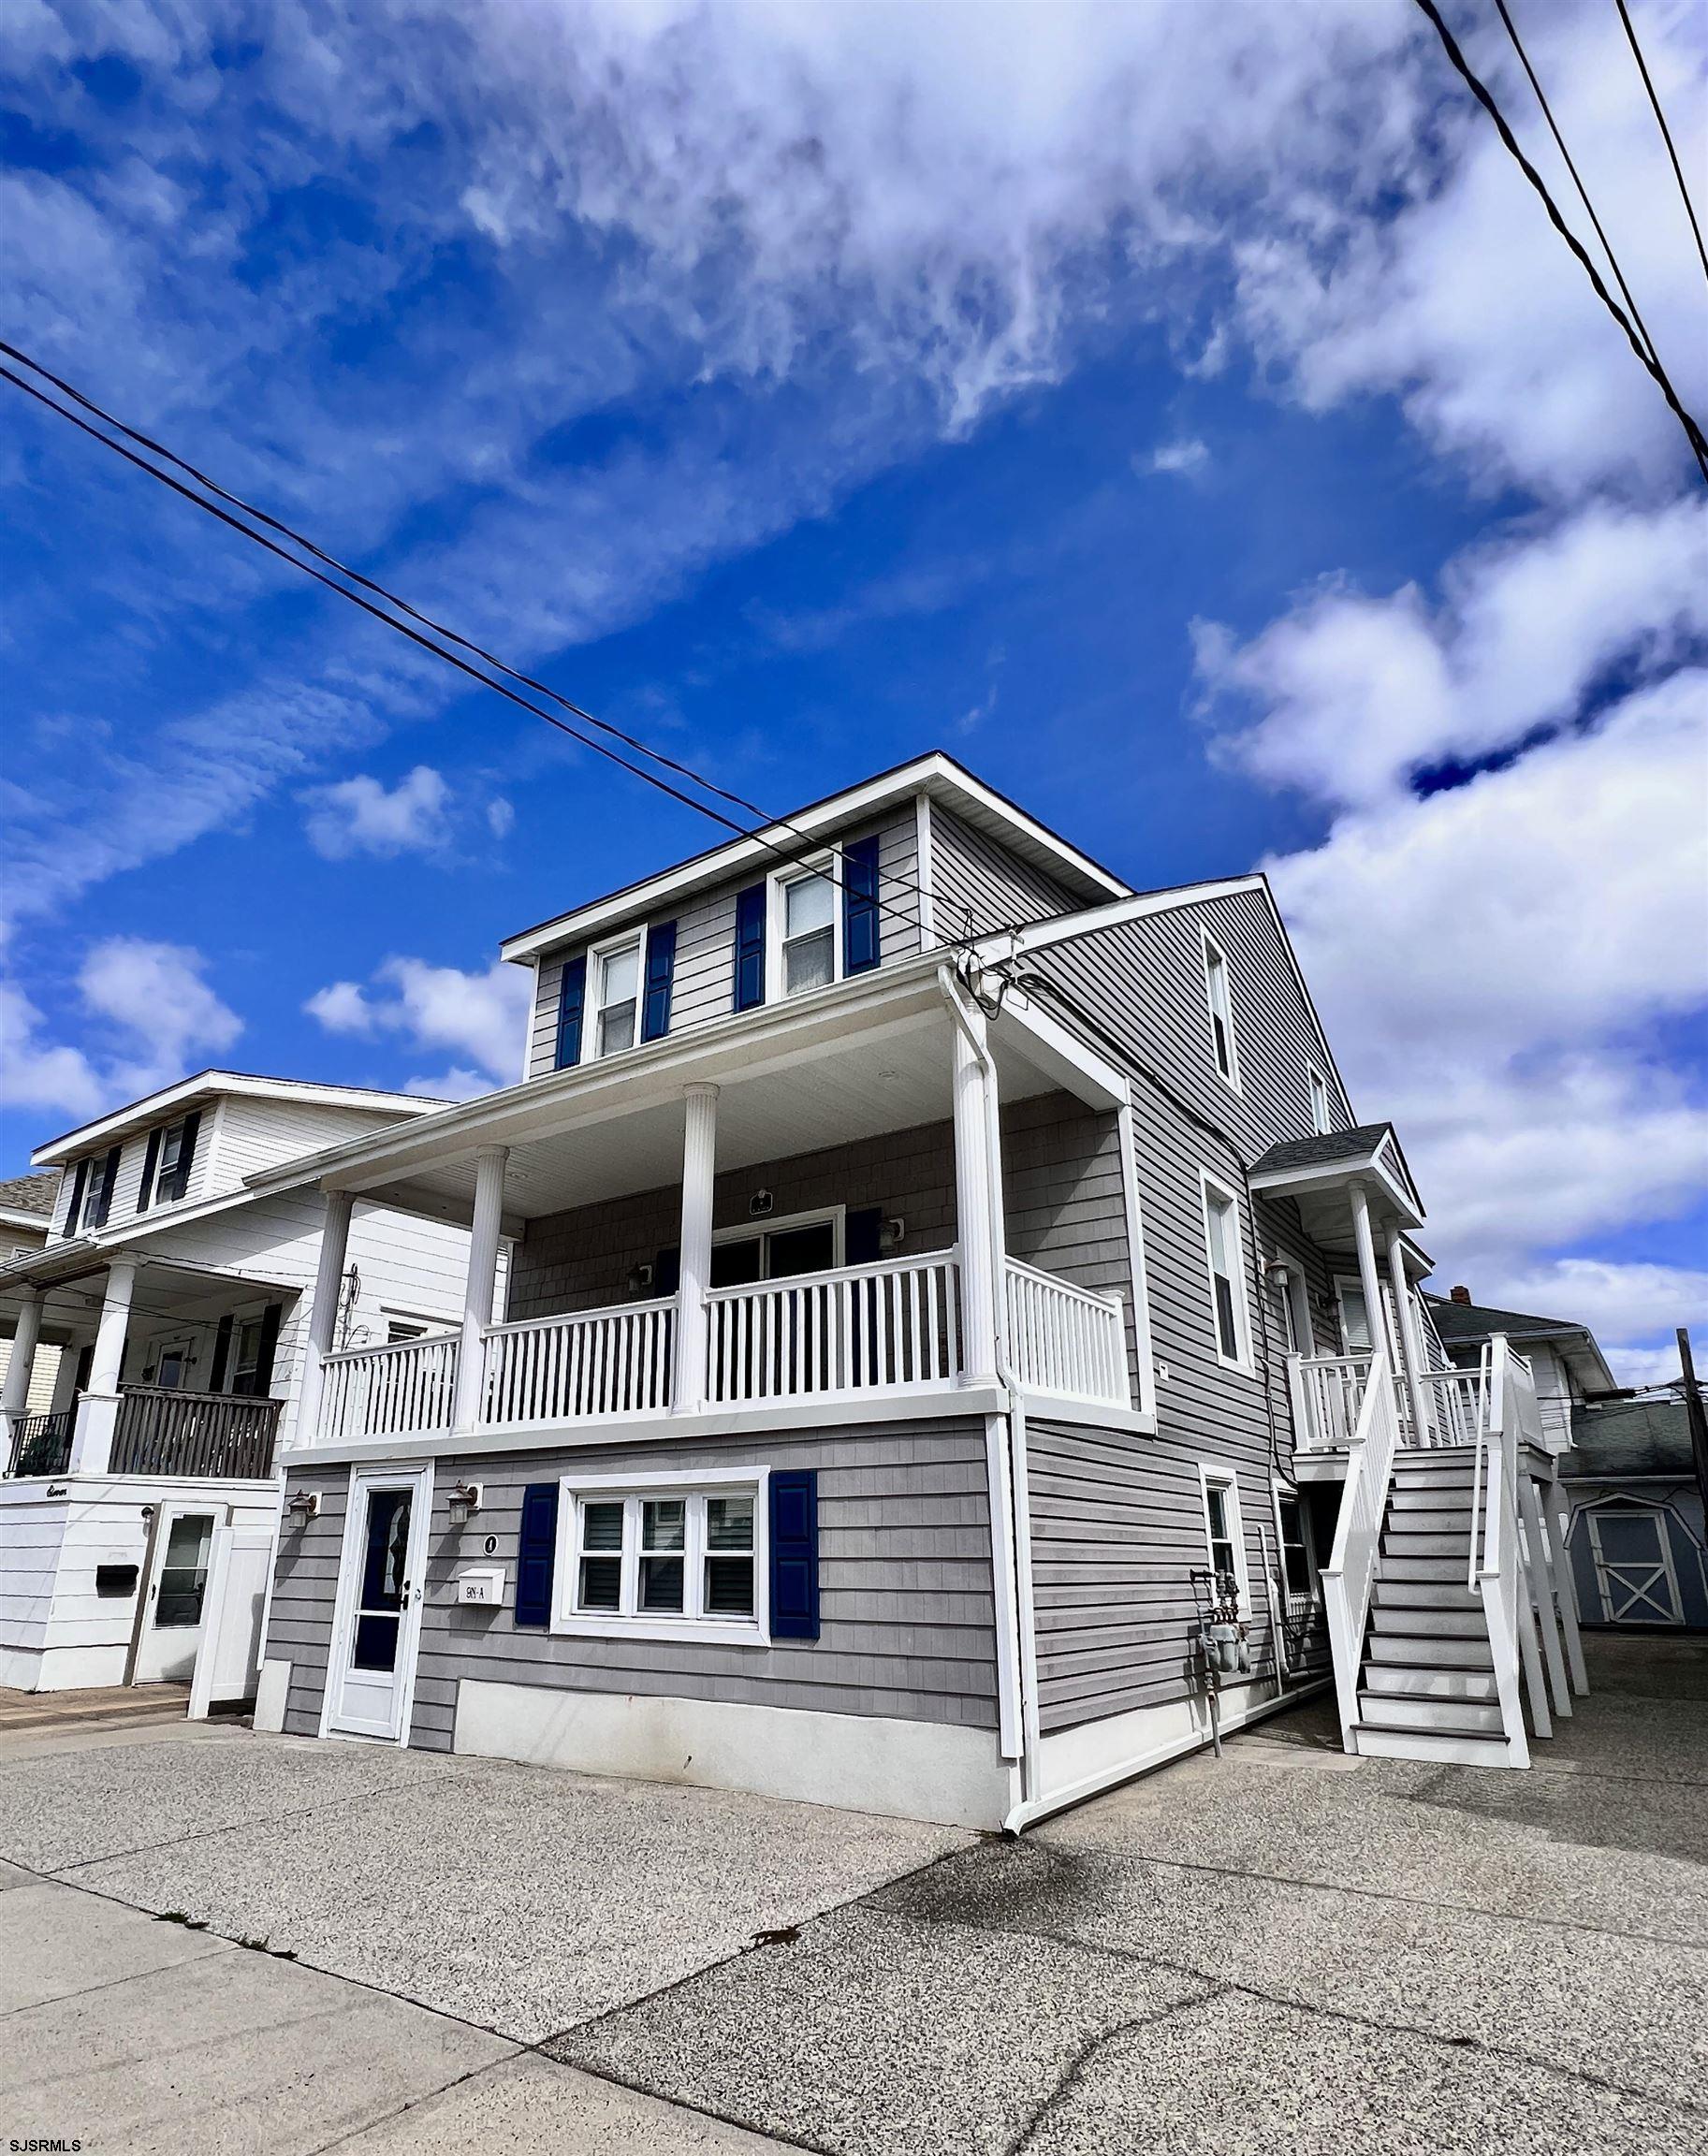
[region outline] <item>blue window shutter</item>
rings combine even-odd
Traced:
[[[770,1631],[775,1639],[815,1639],[820,1636],[820,1614],[816,1470],[774,1471],[769,1478],[769,1545]]]
[[[651,1293],[654,1298],[661,1299],[676,1295],[679,1286],[679,1246],[665,1246],[658,1252],[654,1263],[654,1276]]]
[[[562,970],[555,1059],[555,1069],[571,1068],[579,1062],[587,972],[587,958],[583,955],[564,963]]]
[[[875,835],[842,848],[844,895],[844,972],[850,975],[873,968],[880,964],[879,879],[879,838]]]
[[[138,1212],[147,1211],[152,1200],[162,1134],[157,1126],[149,1134],[142,1174],[139,1192]]]
[[[677,939],[677,924],[673,921],[650,927],[647,934],[646,982],[641,1041],[650,1042],[667,1036],[670,1027],[673,978]]]
[[[761,882],[737,894],[734,980],[734,1010],[740,1012],[765,1003],[765,973],[766,886]]]
[[[521,1509],[515,1615],[516,1625],[544,1627],[549,1623],[556,1544],[560,1487],[554,1482],[528,1486],[524,1491]]]

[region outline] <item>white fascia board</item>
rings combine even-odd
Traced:
[[[314,1183],[359,1193],[414,1168],[463,1158],[484,1145],[528,1143],[677,1098],[687,1083],[736,1082],[832,1046],[848,1037],[939,1008],[939,952],[927,952],[812,992],[701,1026],[607,1058],[573,1066],[435,1113],[430,1126],[373,1133],[260,1172],[247,1180],[251,1198]]]
[[[1254,1195],[1278,1194],[1291,1195],[1305,1191],[1325,1191],[1355,1180],[1376,1180],[1400,1217],[1404,1230],[1414,1230],[1422,1225],[1423,1216],[1411,1193],[1388,1172],[1374,1150],[1369,1154],[1324,1163],[1251,1173],[1248,1181]]]
[[[993,1024],[999,1029],[1010,1024],[1028,1034],[1033,1059],[1065,1088],[1096,1108],[1117,1110],[1130,1102],[1130,1087],[1125,1073],[1090,1047],[1075,1033],[1030,1002],[1023,1006],[1008,1001]]]
[[[0,1205],[0,1227],[7,1229],[18,1228],[46,1235],[50,1229],[51,1216]]]
[[[649,912],[693,889],[720,882],[758,864],[777,867],[779,851],[792,857],[822,832],[924,792],[954,808],[957,801],[998,820],[1064,868],[1114,897],[1127,893],[1128,885],[937,750],[894,771],[850,788],[767,827],[505,940],[499,948],[503,960],[528,965],[547,951]]]
[[[972,947],[980,960],[985,964],[1029,954],[1146,918],[1265,887],[1262,876],[1249,875],[1118,898],[1111,903],[988,936]]]
[[[411,1120],[445,1104],[381,1089],[339,1087],[316,1083],[261,1078],[246,1074],[210,1071],[200,1072],[46,1143],[31,1155],[32,1166],[64,1165],[68,1158],[167,1117],[176,1109],[202,1100],[232,1096],[357,1109],[384,1110]]]

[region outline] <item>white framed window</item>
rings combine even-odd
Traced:
[[[1248,1317],[1246,1299],[1243,1245],[1237,1200],[1234,1192],[1205,1173],[1202,1176],[1206,1253],[1211,1292],[1212,1334],[1218,1360],[1226,1365],[1247,1370],[1250,1369]]]
[[[584,1029],[584,1061],[617,1054],[635,1046],[639,1039],[641,996],[644,975],[646,934],[643,928],[590,951],[588,960],[588,993],[590,1007]]]
[[[1315,1135],[1328,1135],[1332,1129],[1330,1097],[1327,1083],[1321,1071],[1314,1064],[1307,1066],[1308,1097],[1310,1128]]]
[[[1308,1524],[1300,1494],[1278,1484],[1275,1488],[1276,1523],[1284,1590],[1290,1600],[1311,1600],[1317,1595],[1317,1572]]]
[[[187,1118],[166,1128],[161,1136],[150,1202],[155,1205],[182,1197],[187,1180],[189,1125]]]
[[[1251,1612],[1248,1573],[1236,1474],[1215,1464],[1200,1462],[1200,1473],[1206,1550],[1211,1572],[1232,1578],[1235,1584],[1241,1616],[1248,1618]]]
[[[832,983],[843,978],[843,912],[839,901],[839,852],[834,850],[799,868],[781,871],[772,877],[767,913],[770,936],[768,975],[777,995],[784,998]]]
[[[553,1629],[562,1633],[734,1644],[766,1644],[769,1637],[766,1518],[768,1469],[749,1467],[712,1472],[669,1473],[644,1479],[620,1477],[565,1478],[561,1488]]]
[[[1219,1075],[1237,1093],[1241,1086],[1237,1048],[1232,1018],[1229,970],[1226,955],[1206,930],[1202,930],[1206,995],[1213,1056]]]

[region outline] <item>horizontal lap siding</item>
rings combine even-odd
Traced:
[[[1043,919],[1070,910],[1075,902],[1061,885],[934,801],[930,809],[932,881],[936,933],[942,940],[952,942],[971,934],[986,933],[1022,922]]]
[[[646,917],[650,924],[675,919],[678,935],[672,990],[671,1033],[731,1015],[737,894],[785,864],[769,854],[737,880],[684,899],[674,910],[663,907]],[[878,829],[881,954],[885,963],[911,955],[918,950],[917,840],[915,811],[912,804]],[[547,954],[538,963],[527,1074],[537,1077],[555,1068],[557,1022],[563,963],[590,946],[582,941]],[[871,834],[872,826],[854,824],[836,836],[843,843]],[[600,944],[623,932],[623,925],[615,925],[591,940]],[[807,846],[785,840],[783,854],[809,853]]]
[[[429,1748],[449,1748],[460,1679],[687,1697],[993,1727],[995,1723],[994,1613],[983,1422],[969,1420],[797,1436],[758,1435],[703,1445],[463,1458],[439,1464],[412,1742]],[[452,1603],[452,1577],[464,1564],[481,1561],[478,1539],[451,1533],[443,1495],[461,1473],[484,1487],[477,1529],[495,1537],[513,1600],[520,1498],[524,1486],[578,1473],[631,1475],[736,1464],[817,1468],[819,1479],[821,1639],[763,1648],[571,1637],[516,1627],[510,1607],[490,1615]]]
[[[287,1734],[318,1735],[332,1629],[341,1547],[348,1501],[349,1471],[342,1466],[328,1465],[287,1478],[288,1492],[307,1487],[319,1494],[321,1509],[315,1518],[299,1526],[285,1514],[276,1555],[264,1658],[290,1663],[291,1672],[284,1726]]]

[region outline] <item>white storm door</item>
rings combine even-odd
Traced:
[[[192,1676],[202,1634],[204,1604],[213,1529],[226,1521],[228,1508],[203,1505],[162,1504],[156,1521],[149,1581],[145,1594],[130,1682],[137,1683],[187,1680]]]
[[[420,1624],[422,1577],[432,1491],[431,1466],[417,1469],[374,1470],[353,1473],[341,1562],[338,1604],[328,1687],[326,1726],[328,1732],[400,1742],[406,1737]]]

